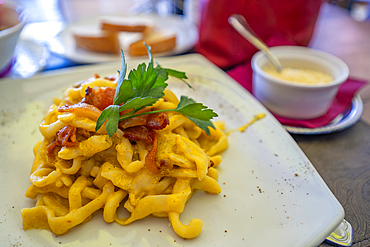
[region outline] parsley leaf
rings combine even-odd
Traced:
[[[118,105],[123,103],[127,101],[129,99],[135,96],[135,90],[133,89],[132,82],[129,80],[123,80],[118,90],[117,89],[116,89],[115,97],[113,103],[114,105]],[[118,88],[118,86],[117,84],[117,88]],[[118,95],[117,92],[117,90],[118,91]],[[118,85],[118,83],[119,81],[117,83]]]
[[[199,127],[204,130],[208,134],[206,135],[210,135],[210,132],[208,128],[209,127],[215,128],[212,122],[208,120],[218,116],[212,109],[208,109],[208,107],[203,105],[202,103],[196,103],[193,99],[189,98],[186,96],[181,96],[178,106],[173,110],[184,115],[190,119],[192,121]]]
[[[122,63],[117,82],[117,86],[114,97],[113,104],[104,109],[98,119],[94,130],[97,131],[104,125],[109,136],[112,136],[118,129],[118,123],[123,120],[142,115],[155,113],[172,111],[180,113],[187,117],[208,134],[206,135],[210,135],[209,127],[215,128],[210,120],[218,115],[212,110],[200,103],[197,103],[192,99],[185,96],[181,96],[178,106],[174,109],[166,109],[141,113],[136,113],[145,107],[153,105],[156,101],[164,96],[164,90],[168,85],[166,82],[170,75],[185,82],[191,88],[192,88],[184,79],[188,79],[185,73],[171,69],[163,68],[160,65],[154,66],[153,58],[151,52],[151,48],[144,43],[148,51],[149,61],[148,66],[144,63],[139,64],[136,69],[130,71],[126,80],[126,74],[127,66],[122,50]],[[120,112],[127,111],[128,112],[120,116]]]
[[[201,103],[197,103],[192,99],[185,96],[181,96],[180,101],[178,105],[175,109],[166,109],[154,111],[146,112],[134,115],[130,114],[126,114],[120,117],[120,120],[123,120],[138,116],[155,113],[166,112],[172,111],[173,112],[177,112],[182,114],[187,117],[199,127],[205,131],[210,136],[210,132],[209,127],[215,128],[213,124],[210,120],[211,119],[218,116],[212,109],[207,109],[209,108]]]
[[[136,97],[127,101],[126,103],[119,107],[119,110],[122,111],[133,109],[137,111],[138,110],[143,108],[147,106],[151,106],[153,104],[157,101],[157,98],[153,97]]]
[[[166,69],[168,68],[164,69],[167,73],[167,74],[171,76],[182,80],[184,79],[188,79],[188,78],[185,73],[186,72],[182,72],[171,69]]]
[[[96,131],[99,130],[106,120],[106,127],[105,125],[108,134],[110,137],[116,132],[118,128],[119,117],[119,105],[111,105],[106,108],[102,112],[97,121],[95,129]]]

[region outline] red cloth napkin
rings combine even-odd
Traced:
[[[199,28],[199,41],[196,47],[197,52],[201,53],[218,66],[224,69],[234,67],[226,72],[250,92],[252,92],[252,70],[250,65],[250,61],[252,57],[257,50],[228,24],[228,17],[232,14],[236,13],[244,16],[253,30],[268,46],[293,45],[307,46],[311,38],[316,20],[321,6],[322,0],[297,0],[293,1],[289,0],[264,0],[254,1],[232,0],[203,0],[201,21]],[[351,106],[351,100],[366,83],[365,81],[356,80],[350,78],[340,87],[335,99],[327,113],[323,116],[315,119],[307,120],[296,120],[275,116],[282,124],[312,128],[320,127],[328,124],[338,115],[342,113]]]
[[[234,30],[228,22],[228,18],[233,14],[240,14],[245,17],[249,25],[262,41],[273,40],[275,36],[278,42],[273,45],[284,45],[288,44],[307,45],[311,38],[316,20],[323,0],[261,0],[201,0],[201,17],[199,25],[199,41],[196,47],[197,51],[205,56],[215,64],[222,68],[228,68],[243,63],[248,62],[257,50],[239,34]]]

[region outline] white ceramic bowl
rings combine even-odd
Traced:
[[[272,53],[279,59],[284,67],[318,70],[329,74],[335,79],[327,84],[316,85],[299,83],[301,84],[288,82],[273,76],[263,71],[264,68],[272,66],[264,54],[260,51],[255,54],[252,59],[251,64],[253,72],[253,93],[256,98],[273,113],[282,117],[294,119],[311,119],[319,117],[325,114],[329,108],[337,92],[340,85],[345,82],[348,77],[349,71],[348,66],[340,59],[328,53],[305,47],[293,46],[279,46],[271,48]]]
[[[1,29],[0,34],[0,74],[5,70],[10,67],[17,41],[18,41],[20,33],[26,22],[25,14],[23,12],[20,6],[13,4],[7,3],[3,3],[5,4],[0,4],[0,25]]]

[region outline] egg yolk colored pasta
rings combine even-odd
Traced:
[[[102,208],[104,220],[109,223],[115,222],[124,226],[148,216],[168,217],[175,232],[185,239],[195,238],[201,233],[203,222],[199,219],[192,219],[188,225],[184,225],[178,218],[183,211],[186,203],[197,190],[202,190],[208,193],[217,194],[221,192],[221,188],[217,181],[218,175],[216,167],[220,164],[222,159],[220,155],[228,146],[227,137],[224,132],[224,122],[214,122],[216,129],[211,129],[211,136],[207,134],[187,118],[179,113],[167,112],[165,117],[169,120],[168,124],[158,129],[143,131],[145,120],[138,117],[124,124],[111,138],[103,127],[96,133],[95,125],[101,110],[87,99],[87,91],[93,88],[96,93],[115,91],[116,81],[112,79],[106,79],[95,76],[68,88],[61,99],[55,100],[39,125],[43,140],[36,144],[34,150],[35,158],[29,179],[31,183],[25,195],[36,202],[34,207],[22,209],[23,229],[47,229],[58,235],[65,234],[74,227],[90,220],[94,212]],[[166,88],[165,95],[147,110],[174,109],[180,101],[173,93]],[[116,211],[121,204],[130,212],[130,217],[121,218]],[[148,168],[147,162],[154,162],[154,167]],[[97,102],[102,104],[107,102]]]

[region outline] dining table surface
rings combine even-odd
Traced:
[[[312,162],[319,173],[345,210],[345,219],[352,225],[353,235],[352,246],[358,247],[363,246],[370,246],[370,124],[370,87],[365,87],[360,93],[364,106],[364,111],[360,120],[353,126],[340,132],[322,135],[291,135]],[[370,21],[357,22],[351,17],[348,10],[332,4],[325,4],[322,8],[317,21],[314,34],[309,46],[335,55],[343,60],[350,67],[350,77],[366,80],[370,80]],[[325,242],[319,246],[331,246]]]
[[[365,246],[370,246],[370,87],[364,87],[359,94],[365,107],[361,119],[354,125],[344,130],[331,133],[312,135],[290,134],[307,156],[327,185],[343,207],[345,212],[345,219],[351,224],[353,232],[352,246],[356,247]],[[346,9],[331,3],[325,3],[322,7],[318,18],[313,36],[309,46],[313,48],[325,51],[335,55],[342,59],[350,68],[350,77],[366,81],[370,79],[370,20],[361,22],[354,20]],[[44,39],[49,38],[62,30],[67,23],[76,20],[76,15],[81,18],[88,14],[99,10],[86,8],[86,1],[44,1],[35,1],[39,4],[32,4],[25,0],[18,0],[17,2],[22,5],[31,13],[41,13],[38,15],[34,14],[25,28],[21,36],[22,39],[35,42],[43,46],[43,38],[30,35],[37,29],[43,27],[52,31],[43,35]],[[69,67],[80,66],[80,64],[49,52],[47,59],[38,73]],[[100,5],[99,11],[107,11],[106,6]],[[319,246],[332,246],[329,242],[324,242]],[[66,7],[73,11],[65,13]],[[195,52],[191,50],[186,53]]]

